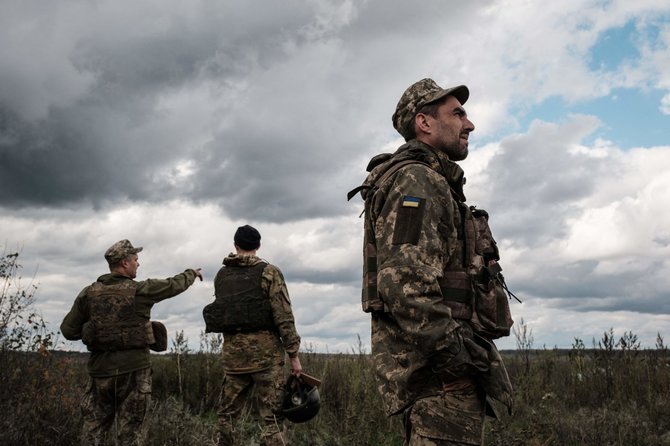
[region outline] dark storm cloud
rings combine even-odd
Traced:
[[[200,164],[196,175],[199,181],[194,197],[208,198],[219,201],[232,217],[279,222],[321,216],[330,216],[344,212],[346,208],[345,191],[351,185],[338,180],[336,172],[344,167],[345,159],[336,156],[338,146],[342,143],[320,138],[318,134],[286,136],[278,132],[273,132],[273,125],[261,125],[259,130],[264,129],[268,132],[255,132],[248,123],[239,122],[237,129],[246,133],[246,137],[239,138],[235,135],[221,139],[208,148],[209,157],[205,163]],[[275,121],[282,120],[281,110],[272,111],[268,110],[268,114],[277,114]]]
[[[422,37],[411,34],[393,43],[401,31],[427,25],[425,15],[409,14],[413,7],[403,2],[251,2],[241,4],[200,3],[197,7],[168,4],[159,11],[140,3],[135,9],[116,6],[112,3],[67,5],[62,13],[14,4],[13,21],[3,21],[10,31],[19,26],[50,29],[52,34],[40,39],[36,33],[27,33],[23,49],[0,48],[19,62],[0,78],[0,155],[2,159],[0,204],[8,207],[77,205],[84,204],[102,207],[107,203],[122,200],[159,202],[174,198],[217,202],[229,217],[281,222],[340,215],[349,211],[344,195],[362,178],[353,178],[345,173],[353,160],[379,142],[368,138],[379,127],[396,136],[388,123],[394,104],[405,85],[403,68],[396,77],[377,72],[414,55],[403,50]],[[458,34],[466,24],[459,21],[472,12],[472,5],[454,12],[437,2],[424,5],[431,18]],[[9,86],[18,83],[22,92],[50,82],[51,65],[60,67],[61,82],[77,85],[63,98],[54,91],[39,90],[32,94],[12,95]],[[21,78],[21,64],[29,66],[30,48],[54,49],[41,74]],[[189,161],[189,175],[176,182],[180,167]],[[194,98],[208,94],[205,112]]]
[[[307,198],[300,193],[313,183],[315,170],[323,170],[323,159],[309,159],[312,153],[329,151],[296,133],[299,112],[314,110],[314,103],[295,101],[293,107],[274,101],[269,95],[243,108],[229,105],[236,115],[233,127],[226,128],[215,141],[205,147],[204,160],[216,162],[199,168],[188,187],[178,187],[161,177],[160,172],[173,170],[178,163],[194,155],[193,148],[179,145],[184,141],[172,129],[161,125],[165,113],[157,107],[161,98],[181,89],[197,88],[200,82],[209,82],[224,93],[224,98],[236,100],[246,90],[241,86],[250,79],[268,83],[261,89],[266,92],[295,86],[282,84],[281,73],[275,79],[271,72],[276,65],[291,59],[281,45],[310,40],[303,36],[310,23],[315,20],[314,11],[308,7],[293,8],[265,3],[261,9],[253,1],[243,8],[207,5],[192,19],[160,12],[159,17],[168,24],[158,25],[143,20],[110,13],[111,26],[103,23],[105,11],[90,10],[90,20],[109,32],[83,32],[72,36],[61,56],[79,72],[91,73],[94,80],[86,91],[67,104],[45,103],[43,113],[37,118],[21,112],[26,107],[9,94],[9,76],[0,76],[0,173],[0,203],[8,208],[37,205],[56,206],[86,202],[98,205],[107,199],[158,200],[188,195],[190,189],[203,193],[199,197],[219,199],[223,192],[229,197],[220,203],[233,214],[285,219],[290,215],[316,214],[327,209],[322,190]],[[31,22],[36,26],[45,23],[67,34],[57,14],[52,20],[36,11],[18,11],[17,23],[34,13]],[[275,120],[274,115],[291,115],[283,123],[294,121],[293,126],[265,128],[256,118],[256,110],[267,110],[265,118]],[[291,156],[284,156],[295,147],[299,148]],[[28,91],[32,80],[27,78],[25,87]],[[137,31],[135,27],[146,27],[145,32]],[[11,80],[20,81],[18,74]],[[254,85],[248,91],[258,91]]]

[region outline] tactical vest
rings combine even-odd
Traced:
[[[276,330],[270,301],[262,289],[262,273],[267,264],[262,262],[252,266],[225,266],[218,273],[215,279],[215,301],[204,308],[203,313],[206,324],[206,332],[226,333],[249,332],[264,330]]]
[[[470,321],[475,331],[490,339],[508,336],[513,323],[509,307],[509,297],[515,296],[508,290],[501,272],[498,250],[488,224],[488,215],[485,211],[470,207],[462,202],[458,202],[460,213],[457,224],[461,249],[456,255],[458,262],[447,267],[443,272],[443,276],[439,281],[444,300],[452,312],[452,317]],[[359,192],[365,200],[364,225],[362,308],[364,312],[388,311],[377,289],[377,252],[374,225],[370,213],[372,199],[378,188],[401,168],[410,164],[428,164],[415,160],[407,159],[390,165],[382,176],[371,184],[364,184],[348,193],[349,200]],[[391,159],[391,154],[384,154],[373,159],[368,167],[369,172],[376,165]]]
[[[117,284],[107,285],[97,282],[91,285],[86,292],[89,319],[82,328],[82,340],[90,351],[115,351],[144,348],[154,341],[150,322],[135,312],[135,305],[136,283],[128,280]]]
[[[443,296],[452,313],[452,317],[470,321],[475,331],[490,339],[508,336],[513,323],[509,306],[509,299],[516,296],[508,290],[499,263],[499,253],[488,224],[488,213],[473,206],[469,207],[464,203],[459,202],[461,221],[459,236],[463,243],[463,255],[461,264],[446,268],[439,282]]]

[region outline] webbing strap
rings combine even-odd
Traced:
[[[350,201],[355,195],[363,190],[371,188],[371,186],[367,185],[361,185],[352,190],[347,193],[347,201]]]
[[[454,302],[465,304],[470,304],[472,299],[472,291],[455,288],[447,288],[443,287],[441,289],[444,300]]]
[[[374,182],[374,187],[383,184],[387,179],[401,168],[407,165],[414,164],[422,164],[426,166],[431,167],[429,165],[421,161],[411,159],[407,159],[396,163],[389,167],[389,169],[380,177]],[[373,186],[368,184],[364,184],[353,189],[347,193],[347,200],[349,201],[358,193],[364,190],[373,188]]]

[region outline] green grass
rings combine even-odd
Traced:
[[[516,407],[511,417],[501,410],[501,420],[487,423],[486,445],[509,446],[591,445],[646,446],[670,445],[670,356],[662,343],[654,349],[625,348],[606,339],[586,350],[580,340],[571,350],[532,350],[503,352],[515,387]],[[0,350],[0,414],[0,445],[77,445],[81,421],[79,402],[88,377],[85,372],[86,355],[47,351],[32,353]],[[374,382],[370,355],[362,353],[342,354],[318,354],[310,351],[301,353],[304,370],[322,379],[321,393],[322,407],[317,417],[306,424],[288,424],[288,440],[293,445],[402,445],[402,427],[399,417],[384,417],[381,401]],[[218,354],[219,345],[205,343],[198,353],[173,348],[172,353],[153,356],[154,386],[152,409],[146,420],[147,445],[214,445],[216,437],[216,411],[223,374]],[[258,444],[258,431],[253,404],[247,408],[239,427],[247,445]]]

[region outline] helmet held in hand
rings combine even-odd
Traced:
[[[291,375],[288,379],[284,389],[284,396],[281,409],[281,414],[288,420],[294,423],[301,423],[309,421],[316,416],[320,408],[320,396],[317,387],[306,383],[303,379]]]

